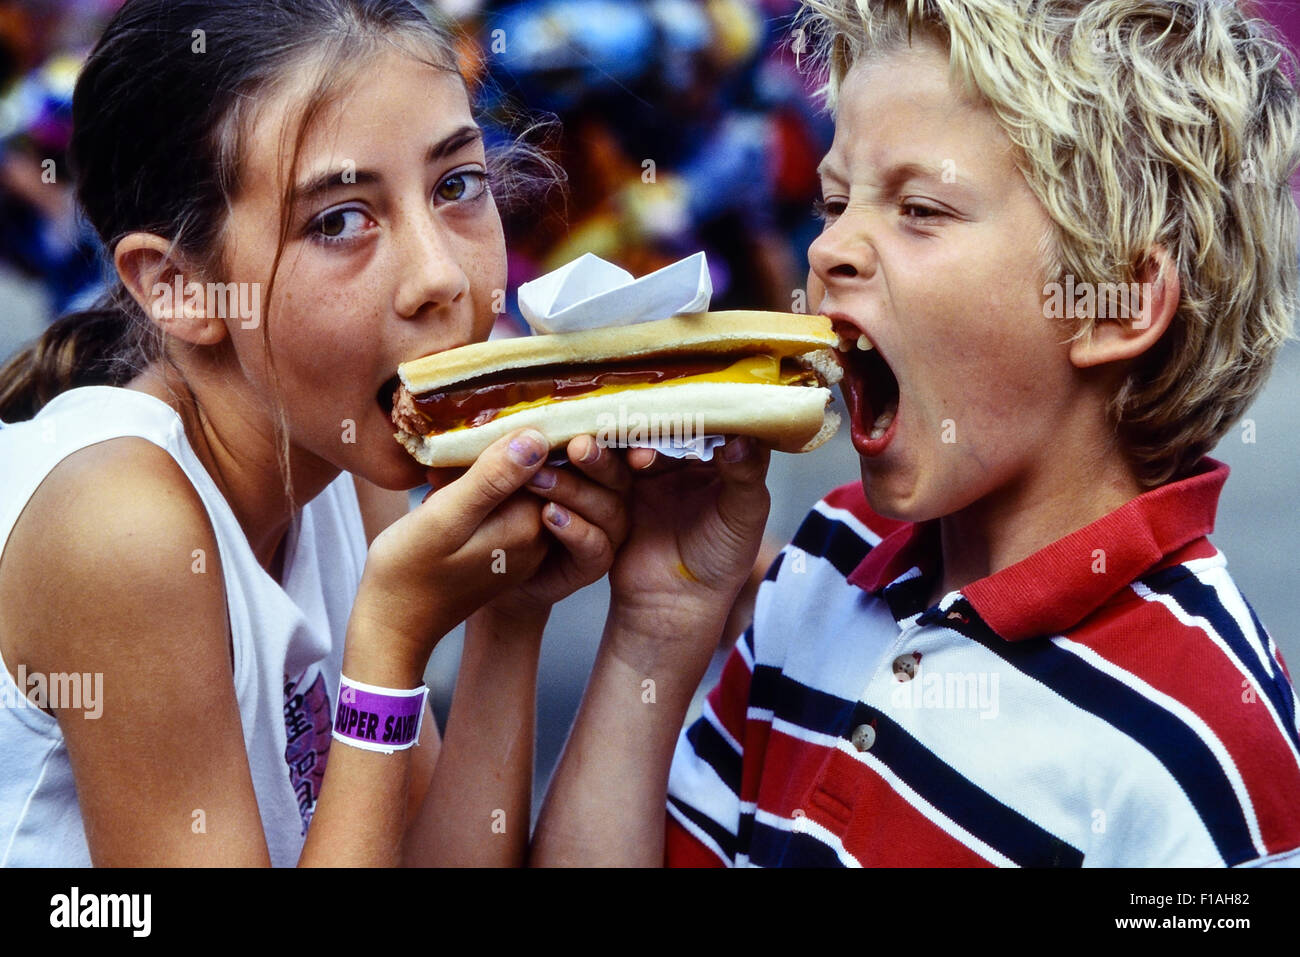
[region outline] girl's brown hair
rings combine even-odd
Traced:
[[[392,48],[437,69],[459,74],[456,47],[450,34],[407,0],[128,0],[110,22],[79,76],[73,98],[73,131],[69,157],[81,209],[110,254],[122,237],[133,232],[152,232],[169,240],[175,258],[209,281],[223,279],[223,233],[229,207],[241,189],[242,163],[255,109],[304,66],[314,74],[290,144],[280,144],[292,157],[282,203],[278,245],[262,302],[268,303],[290,226],[288,202],[303,142],[314,120],[375,55]],[[82,385],[122,385],[151,363],[169,361],[162,332],[118,280],[90,309],[62,317],[35,343],[0,370],[0,419],[13,422],[32,417],[59,392]],[[493,173],[507,173],[507,198],[519,191],[506,161],[521,152],[538,161],[554,179],[554,166],[516,143],[491,162]],[[289,492],[289,443],[284,411],[273,389],[283,479]],[[260,326],[270,369],[269,326],[264,315]]]

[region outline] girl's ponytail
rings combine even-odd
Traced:
[[[10,423],[31,419],[46,404],[61,392],[80,386],[95,385],[121,385],[134,376],[153,356],[150,342],[142,334],[147,328],[136,314],[140,309],[120,283],[103,295],[88,309],[68,314],[51,324],[37,341],[11,359],[0,371],[0,420]]]

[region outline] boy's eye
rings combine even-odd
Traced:
[[[353,208],[340,208],[326,211],[314,220],[309,230],[315,237],[326,242],[343,242],[358,238],[370,220],[368,216],[361,210]]]
[[[813,202],[813,217],[820,219],[825,226],[842,214],[846,205],[844,201],[840,199],[823,200],[819,199]]]
[[[941,210],[921,203],[913,202],[907,202],[902,204],[902,211],[904,218],[916,220],[921,220],[930,219],[947,215]]]
[[[479,170],[466,169],[455,171],[443,179],[435,189],[435,195],[438,200],[450,203],[460,203],[472,201],[483,194],[487,185],[486,173]]]

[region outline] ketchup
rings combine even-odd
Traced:
[[[597,367],[577,363],[552,365],[517,371],[509,370],[481,377],[449,389],[424,393],[413,397],[414,405],[429,424],[429,431],[442,432],[461,426],[480,426],[492,420],[505,409],[517,404],[547,397],[562,400],[582,395],[602,387],[664,382],[676,378],[721,371],[737,361],[735,354],[678,359],[667,357],[646,357]],[[521,372],[528,377],[516,378]]]

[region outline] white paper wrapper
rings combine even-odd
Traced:
[[[704,435],[685,442],[670,441],[666,440],[654,443],[647,443],[646,447],[650,447],[663,454],[676,459],[692,457],[705,461],[711,461],[714,450],[725,442],[725,436],[715,435]]]
[[[725,436],[715,435],[705,435],[683,442],[664,439],[659,441],[636,444],[631,444],[627,447],[638,447],[651,448],[662,454],[675,459],[695,458],[706,462],[711,461],[715,449],[725,444]],[[553,453],[546,464],[554,466],[567,464],[569,459],[563,450]]]
[[[705,254],[700,252],[638,279],[619,267],[591,254],[586,254],[561,268],[520,286],[517,298],[521,312],[533,330],[539,333],[560,333],[663,319],[674,315],[706,311],[713,292]]]
[[[702,251],[638,279],[619,267],[589,253],[554,271],[520,286],[518,293],[519,309],[534,332],[545,334],[567,332],[664,319],[675,315],[707,311],[713,290],[705,255]],[[724,436],[703,435],[684,442],[664,439],[643,445],[675,459],[693,457],[710,462],[714,449],[724,443]],[[561,453],[552,462],[566,461]]]

